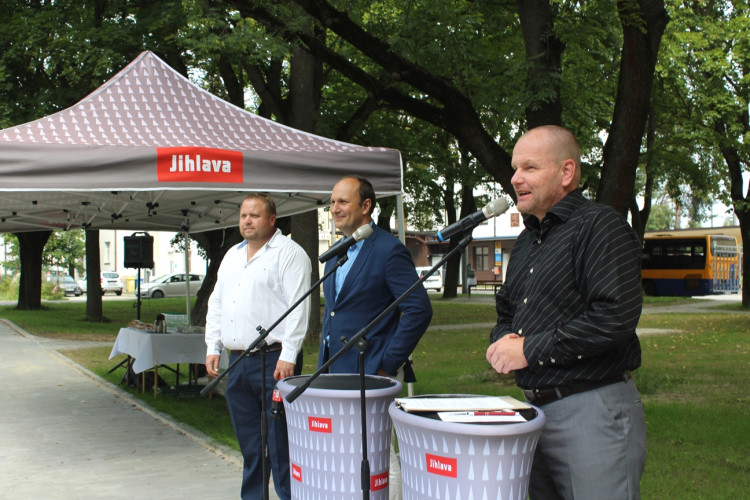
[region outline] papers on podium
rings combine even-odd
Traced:
[[[396,405],[405,411],[414,413],[423,412],[437,412],[438,417],[442,420],[448,422],[477,423],[503,423],[526,422],[526,419],[516,410],[524,410],[532,408],[527,404],[519,401],[514,398],[507,396],[492,397],[486,396],[476,397],[429,397],[395,398]]]
[[[407,412],[454,412],[481,411],[522,410],[531,409],[530,405],[519,401],[509,396],[478,396],[474,397],[471,396],[467,397],[419,397],[395,398],[396,406]]]
[[[452,412],[437,412],[438,417],[443,421],[448,422],[471,423],[515,423],[528,422],[525,418],[517,412],[512,410],[504,410],[502,411],[474,411]]]

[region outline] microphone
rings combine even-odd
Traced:
[[[475,228],[482,222],[486,220],[502,214],[509,209],[509,205],[505,198],[499,198],[492,201],[480,210],[460,220],[437,232],[437,236],[440,241],[445,241],[458,234],[463,234]]]
[[[319,262],[324,263],[334,257],[340,256],[348,250],[352,246],[359,241],[367,238],[373,234],[373,229],[368,223],[358,228],[354,233],[337,244],[335,244],[318,257]]]

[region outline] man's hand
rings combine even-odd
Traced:
[[[207,374],[211,377],[218,377],[219,373],[219,365],[220,355],[207,355],[206,360],[206,366]]]
[[[290,377],[294,375],[295,364],[280,360],[278,360],[274,373],[274,380],[280,380],[284,378]]]
[[[486,358],[493,368],[499,373],[509,374],[512,371],[522,369],[529,365],[523,353],[524,338],[516,334],[508,334],[491,344],[486,353]]]

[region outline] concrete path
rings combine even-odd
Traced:
[[[208,438],[144,407],[125,392],[105,382],[4,320],[0,320],[0,364],[3,368],[5,386],[0,397],[0,498],[32,500],[105,499],[238,499],[241,480],[241,458],[238,453],[212,444]]]

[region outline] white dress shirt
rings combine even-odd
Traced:
[[[276,229],[275,234],[251,259],[247,260],[247,242],[243,241],[230,249],[221,262],[215,287],[209,299],[205,335],[207,355],[220,354],[223,349],[246,350],[258,337],[258,325],[267,330],[310,288],[311,266],[309,257],[299,245]],[[269,333],[265,340],[270,345],[278,342],[282,344],[281,360],[294,363],[301,348],[307,329],[311,302],[308,297]]]

